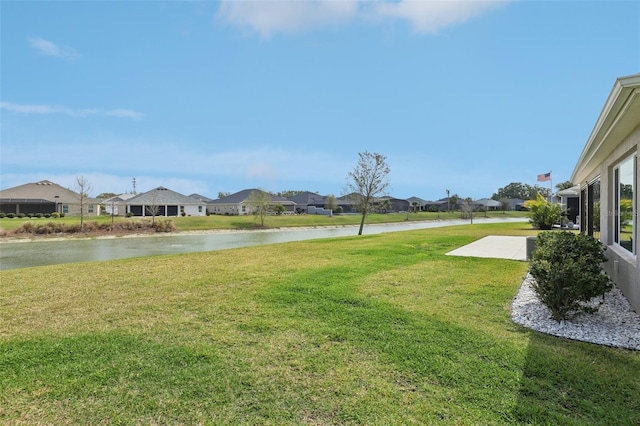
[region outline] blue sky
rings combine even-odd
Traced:
[[[259,187],[270,191],[307,190],[340,196],[361,151],[372,151],[387,155],[391,196],[442,199],[448,190],[464,197],[485,198],[513,181],[534,185],[538,174],[553,171],[553,184],[568,180],[616,78],[640,72],[640,2],[636,1],[337,1],[142,1],[138,2],[0,1],[1,30],[0,95],[0,188],[47,179],[73,189],[76,177],[87,176],[95,195],[104,192],[130,192],[135,177],[138,193],[160,185],[185,194],[198,193],[215,199],[219,193]]]

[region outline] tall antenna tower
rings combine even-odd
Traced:
[[[133,183],[133,193],[134,195],[137,194],[136,189],[136,180],[134,176],[132,183]]]

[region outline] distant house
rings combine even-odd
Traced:
[[[207,207],[206,203],[184,195],[161,186],[146,192],[135,196],[120,202],[119,205],[124,207],[123,213],[142,217],[149,216],[205,216]]]
[[[525,200],[518,198],[510,198],[508,199],[509,205],[509,210],[521,211],[527,209],[524,207],[525,201]]]
[[[104,208],[105,213],[108,215],[112,215],[117,216],[126,214],[126,208],[120,208],[121,204],[125,201],[131,198],[135,197],[135,194],[125,193],[127,194],[122,194],[112,197],[103,200],[101,203]]]
[[[194,199],[198,201],[202,201],[203,202],[208,203],[214,199],[207,197],[206,197],[196,193],[189,195],[189,197]]]
[[[225,215],[246,215],[253,214],[254,209],[251,205],[250,199],[253,192],[258,191],[263,193],[265,192],[258,189],[246,189],[222,198],[210,201],[207,204],[207,208],[211,214]],[[279,204],[285,208],[285,211],[293,213],[295,212],[295,204],[294,202],[283,197],[277,196],[272,194],[268,194],[271,200],[271,205],[275,206]]]
[[[449,209],[454,210],[455,206],[446,198],[434,201],[426,201],[423,207],[425,211],[437,212],[438,211],[443,212]]]
[[[566,213],[567,220],[575,224],[579,222],[580,189],[580,188],[579,185],[574,186],[557,192],[556,195],[560,200],[560,204],[562,205],[563,209]]]
[[[498,201],[488,198],[483,198],[481,199],[476,200],[472,203],[478,208],[484,211],[492,211],[499,210],[502,208],[502,204]]]
[[[406,200],[410,203],[411,209],[411,211],[427,211],[426,206],[427,208],[428,201],[427,201],[415,196],[410,197]]]
[[[640,240],[640,224],[638,218],[638,211],[640,207],[640,173],[638,160],[640,152],[640,74],[617,79],[608,97],[582,152],[571,176],[571,181],[578,185],[580,190],[580,231],[598,238],[607,248],[605,255],[610,259],[604,265],[606,272],[625,295],[636,312],[640,312],[640,258],[638,244]]]
[[[0,191],[0,211],[4,213],[23,214],[27,215],[36,214],[50,214],[56,212],[67,215],[74,216],[80,216],[81,201],[80,194],[70,190],[48,180],[43,180],[38,182],[25,184]],[[100,214],[99,200],[92,198],[86,198],[83,202],[84,213],[89,216],[96,216]]]
[[[385,196],[377,198],[373,201],[377,211],[386,212],[404,212],[409,211],[410,206],[410,202],[408,200],[400,199],[394,197],[389,196]],[[385,209],[385,205],[390,207],[386,208]]]
[[[294,202],[296,207],[295,208],[296,213],[309,213],[309,207],[312,207],[314,212],[317,209],[324,209],[326,203],[327,197],[321,195],[316,193],[305,191],[306,192],[301,192],[296,195],[292,197],[288,197],[288,200]]]

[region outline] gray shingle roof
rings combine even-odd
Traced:
[[[161,186],[126,200],[126,204],[133,205],[139,204],[142,205],[157,205],[174,204],[193,205],[206,204],[202,202]]]
[[[258,189],[246,189],[220,199],[210,201],[208,204],[239,204],[248,200],[251,195],[253,191],[265,192]],[[283,197],[277,196],[278,195],[269,194],[272,202],[280,203],[291,204],[291,201]]]

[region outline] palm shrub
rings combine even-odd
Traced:
[[[546,200],[541,194],[537,194],[537,198],[534,200],[527,200],[524,205],[529,211],[530,223],[536,228],[542,230],[548,230],[552,229],[553,225],[561,222],[563,210],[561,205],[552,203]]]
[[[530,272],[534,279],[533,288],[542,302],[550,309],[552,317],[558,321],[569,319],[575,315],[583,312],[592,313],[598,311],[598,305],[588,304],[593,297],[602,296],[612,288],[612,283],[607,275],[602,271],[602,264],[608,260],[604,254],[606,247],[599,241],[591,236],[564,231],[541,232],[537,237],[535,250],[530,263]]]

